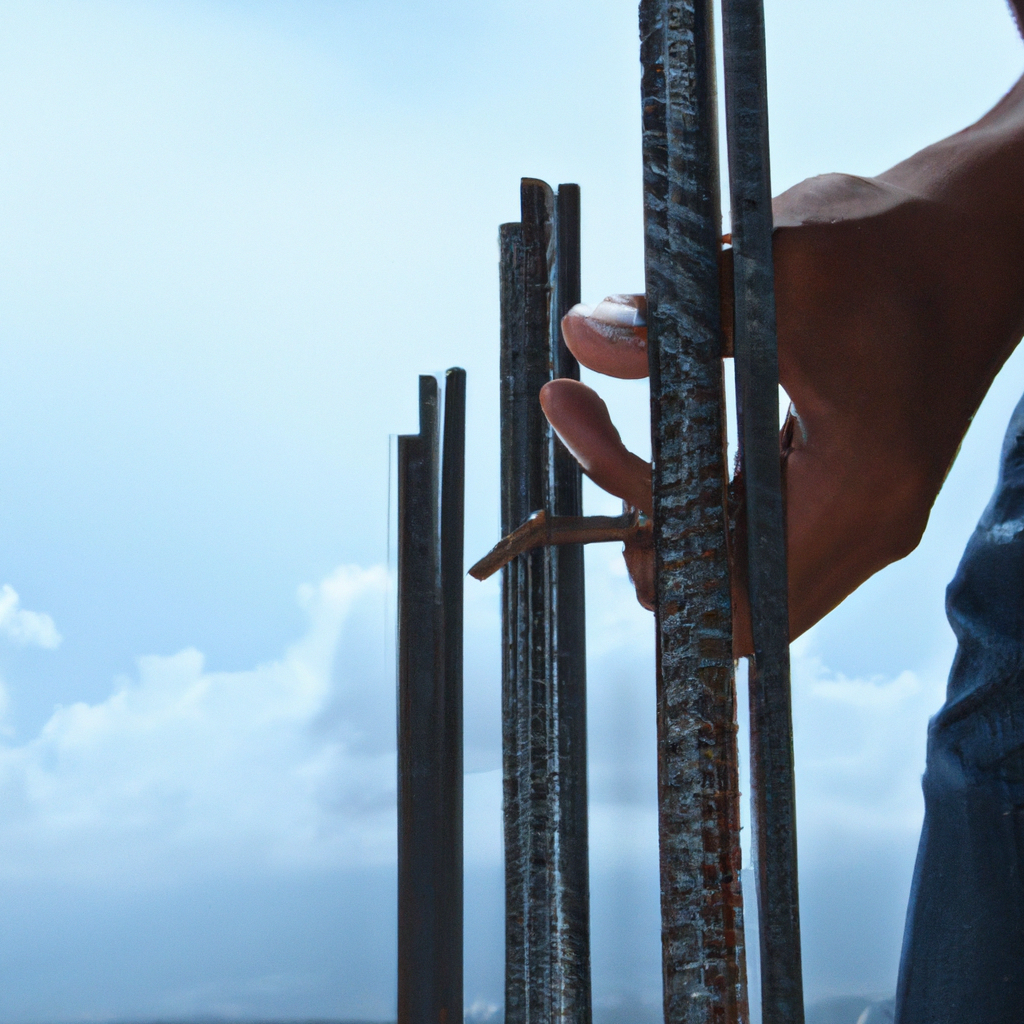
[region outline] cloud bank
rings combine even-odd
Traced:
[[[276,661],[238,672],[207,672],[202,654],[194,649],[139,659],[137,677],[120,679],[105,701],[59,706],[39,734],[26,743],[0,746],[0,874],[21,876],[126,877],[279,867],[314,867],[380,863],[394,856],[393,684],[388,677],[384,638],[385,570],[345,566],[299,595],[309,617],[309,631]],[[15,621],[45,641],[56,635],[48,618],[18,611],[12,590]]]
[[[106,699],[58,707],[36,737],[0,745],[0,875],[12,884],[146,887],[226,883],[245,877],[258,888],[283,878],[341,877],[368,870],[390,879],[395,857],[394,685],[387,573],[383,567],[344,566],[298,594],[309,623],[303,635],[273,661],[240,671],[209,671],[197,649],[140,658],[135,675],[119,679]],[[888,676],[852,677],[830,670],[813,632],[794,645],[793,675],[808,992],[887,991],[895,978],[903,909],[921,815],[920,781],[927,719],[942,700],[942,674],[905,670]],[[656,1002],[658,987],[656,768],[652,624],[634,600],[617,552],[606,548],[588,553],[591,852],[594,918],[595,999],[629,994]],[[468,885],[479,887],[469,911],[472,998],[501,999],[491,974],[500,959],[500,725],[497,587],[468,585],[466,620],[466,856]],[[41,639],[57,635],[48,617],[29,618]],[[380,999],[390,998],[391,974],[381,969]],[[6,616],[26,616],[13,592]]]
[[[30,611],[20,607],[20,596],[9,584],[4,584],[0,591],[0,633],[17,644],[53,649],[59,646],[63,640],[49,614]]]

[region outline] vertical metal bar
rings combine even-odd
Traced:
[[[583,650],[582,558],[543,548],[516,558],[503,572],[503,738],[506,877],[506,978],[505,1019],[508,1024],[590,1023],[589,947]],[[572,475],[541,412],[538,393],[564,355],[552,349],[552,314],[571,297],[572,273],[559,283],[555,196],[545,183],[525,178],[522,184],[522,223],[501,226],[501,324],[502,529],[507,535],[534,511],[572,505]],[[568,193],[562,245],[571,249],[572,203]]]
[[[724,60],[732,219],[735,371],[743,488],[746,505],[748,579],[754,649],[749,665],[751,721],[751,768],[755,861],[760,931],[763,1024],[804,1024],[798,888],[794,767],[790,685],[788,595],[785,527],[779,451],[778,367],[772,248],[772,220],[764,16],[762,0],[723,0]]]
[[[464,781],[463,748],[463,624],[466,371],[454,367],[445,373],[440,516],[440,553],[444,654],[442,757],[442,815],[439,824],[441,847],[441,880],[442,944],[438,965],[447,1013],[441,1020],[447,1024],[461,1024],[463,1017],[463,812]]]
[[[461,591],[456,591],[451,574],[456,570],[461,588],[461,447],[459,390],[446,398],[445,457],[442,483],[440,392],[435,378],[423,375],[420,379],[420,432],[398,438],[398,1021],[402,1024],[449,1024],[462,1018],[461,811],[461,693],[454,694],[461,681]]]
[[[529,713],[529,697],[520,680],[520,633],[526,633],[526,623],[520,623],[521,595],[529,565],[526,559],[516,559],[502,572],[502,694],[503,816],[505,866],[505,1019],[511,1024],[530,1020],[528,997],[530,967],[528,933],[530,901],[528,891],[530,844],[529,822],[522,828],[518,817],[528,811],[530,796],[528,759],[521,748],[521,713]],[[523,234],[522,223],[509,223],[499,228],[500,272],[500,324],[501,532],[504,537],[520,523],[523,508],[528,504],[536,484],[525,476],[526,455],[524,431],[513,427],[523,421],[521,377],[525,376],[522,317],[524,281]]]
[[[556,831],[557,911],[560,1005],[555,1020],[590,1024],[591,1006],[588,824],[585,596],[583,544],[549,548],[554,634],[552,639],[557,707],[557,763],[559,767],[559,826]],[[580,186],[561,183],[556,194],[554,259],[549,267],[553,290],[549,307],[551,376],[579,379],[579,364],[566,346],[561,331],[561,319],[580,299]],[[548,462],[550,469],[548,507],[557,516],[582,516],[582,476],[579,464],[548,427]]]
[[[550,762],[555,692],[553,675],[549,591],[550,552],[543,549],[518,558],[506,571],[517,576],[518,606],[510,611],[508,640],[514,648],[509,688],[516,692],[515,743],[505,754],[513,761],[505,770],[517,778],[517,803],[505,805],[506,830],[517,832],[520,855],[518,886],[507,893],[520,918],[519,963],[511,964],[506,983],[506,1020],[511,1024],[546,1024],[552,1018],[557,981],[554,841],[557,824],[557,777]],[[549,189],[524,188],[519,261],[521,273],[520,307],[511,312],[516,331],[511,356],[517,362],[511,383],[513,405],[510,426],[516,440],[506,479],[515,496],[511,529],[534,510],[544,506],[547,498],[546,430],[538,399],[539,390],[549,377],[549,304],[548,248],[551,243],[552,194]]]
[[[643,123],[645,254],[651,387],[658,679],[659,807],[665,1021],[674,1023],[737,1022],[746,1018],[739,869],[739,807],[726,506],[727,481],[719,285],[720,227],[712,8],[709,0],[640,0]]]
[[[438,765],[441,757],[442,705],[438,688],[444,673],[443,623],[439,555],[439,417],[437,384],[433,376],[420,378],[420,433],[398,438],[398,606],[398,845],[398,930],[399,936],[398,1020],[404,1024],[434,1021],[443,998],[435,969],[438,957],[439,909],[433,889],[441,861],[435,821],[440,813],[439,790],[430,768]]]

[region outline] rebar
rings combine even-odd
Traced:
[[[732,220],[735,372],[747,549],[747,571],[754,653],[749,662],[754,869],[757,882],[763,1024],[804,1024],[799,910],[794,767],[790,680],[788,595],[785,525],[779,450],[778,365],[772,248],[772,220],[764,12],[762,0],[723,0],[724,64]]]
[[[644,0],[640,3],[646,292],[651,391],[657,662],[658,762],[664,1013],[670,1024],[733,1024],[746,1019],[739,834],[739,805],[726,503],[727,480],[719,277],[721,218],[718,176],[713,19],[710,0]]]
[[[435,377],[419,377],[420,433],[398,437],[398,1024],[454,1024],[463,1018],[463,798],[462,681],[465,370],[453,369],[446,372],[443,411]]]
[[[502,685],[506,910],[506,963],[505,1022],[511,1024],[589,1024],[591,1018],[587,828],[585,644],[582,546],[577,544],[533,550],[519,555],[503,570],[503,674]],[[578,377],[578,367],[561,340],[560,316],[579,299],[579,190],[574,185],[561,185],[556,197],[544,182],[524,178],[521,189],[522,222],[501,226],[501,384],[502,534],[507,537],[538,509],[551,516],[581,516],[580,469],[551,432],[539,405],[539,389],[555,375]]]

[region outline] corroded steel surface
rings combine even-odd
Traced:
[[[749,665],[751,721],[751,775],[761,955],[762,1016],[764,1024],[804,1024],[797,871],[796,818],[790,683],[788,599],[785,528],[779,451],[778,368],[772,249],[772,219],[763,0],[723,0],[726,105],[732,217],[735,370],[743,484],[746,507],[748,573],[754,653]]]
[[[640,7],[643,121],[645,249],[651,388],[656,586],[659,807],[665,1019],[673,1024],[740,1021],[746,1019],[739,844],[739,814],[729,572],[727,555],[725,442],[719,280],[720,234],[712,10],[707,0],[642,0]]]
[[[503,741],[506,884],[506,974],[505,1019],[508,1024],[588,1024],[591,1019],[587,831],[585,662],[582,553],[579,545],[536,549],[518,556],[503,571]],[[556,440],[540,410],[539,389],[554,374],[579,375],[556,330],[561,311],[578,300],[578,189],[562,185],[557,198],[545,183],[523,179],[522,222],[501,227],[501,363],[502,533],[507,536],[538,508],[552,515],[581,515],[579,469]]]

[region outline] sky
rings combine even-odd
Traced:
[[[497,540],[497,225],[516,218],[520,175],[582,185],[584,299],[643,289],[636,8],[630,0],[199,2],[2,1],[0,8],[0,820],[0,1024],[140,1018],[386,1018],[394,1012],[394,699],[387,563],[388,435],[416,431],[417,374],[459,364],[468,370],[467,558],[472,562]],[[874,578],[793,647],[806,995],[891,994],[917,837],[926,720],[940,705],[954,641],[943,617],[943,591],[994,482],[1000,437],[1024,383],[1024,353],[1009,360],[978,415],[916,553]],[[774,191],[824,171],[873,174],[983,114],[1024,71],[1024,50],[1002,0],[766,0]],[[594,982],[596,1004],[655,1006],[659,997],[652,620],[635,602],[614,545],[587,550]],[[484,1020],[502,1001],[498,584],[467,582],[467,1007]],[[600,381],[626,442],[642,455],[649,446],[645,384]],[[587,512],[615,511],[615,502],[588,487]]]

